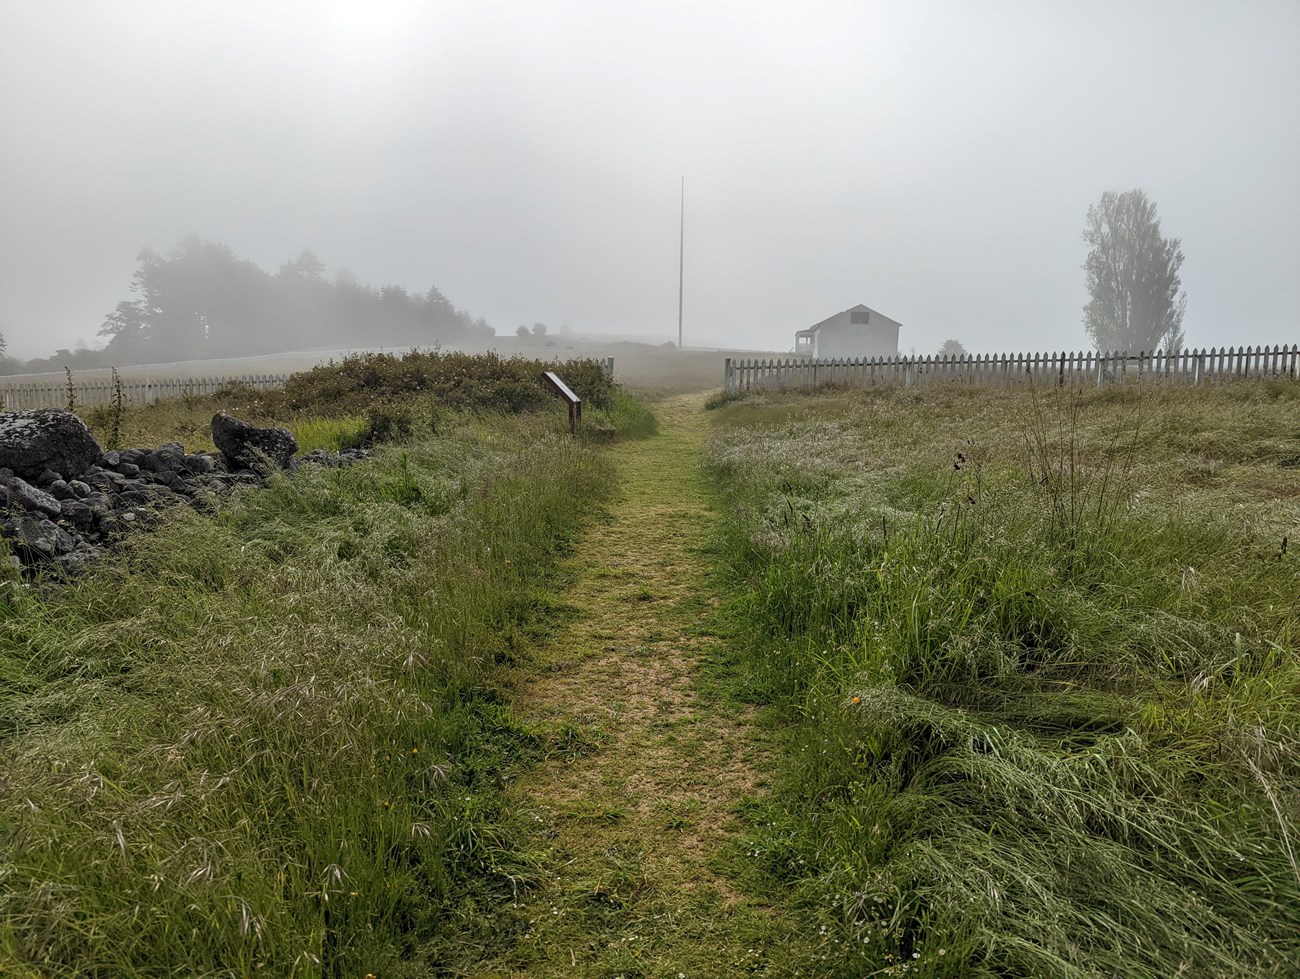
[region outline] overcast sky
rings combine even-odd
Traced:
[[[1296,342],[1300,328],[1300,2],[994,2],[831,2],[572,0],[101,2],[0,0],[0,325],[13,355],[31,357],[89,340],[126,290],[141,246],[165,251],[188,233],[226,244],[270,271],[305,247],[361,280],[422,291],[432,284],[505,334],[521,323],[676,337],[679,179],[686,177],[686,343],[790,349],[794,331],[860,301],[903,323],[900,347],[928,354],[950,336],[974,350],[1081,349],[1085,210],[1107,189],[1143,188],[1159,207],[1164,234],[1182,238],[1189,344]]]

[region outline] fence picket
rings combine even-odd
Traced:
[[[255,375],[238,377],[216,376],[188,378],[124,378],[120,381],[123,394],[128,404],[151,404],[161,399],[212,394],[233,383],[242,383],[259,390],[270,390],[283,386],[289,375]],[[23,410],[67,406],[69,392],[66,382],[7,380],[0,376],[0,399],[5,410]],[[72,385],[73,397],[78,405],[89,407],[110,405],[113,397],[113,382],[103,378],[78,378],[74,373]]]
[[[738,392],[761,390],[812,390],[831,385],[862,388],[894,385],[931,387],[953,385],[1004,388],[1028,385],[1091,386],[1128,382],[1201,384],[1264,378],[1300,379],[1300,344],[1144,351],[1063,351],[955,356],[948,354],[909,356],[813,359],[805,358],[727,359],[724,368],[724,390]],[[170,378],[136,379],[123,384],[130,401],[149,404],[158,399],[211,393],[230,383],[240,383],[259,389],[278,387],[287,379],[283,376],[247,375],[236,377]],[[55,382],[6,384],[0,379],[6,409],[63,405],[67,400],[66,386]],[[84,405],[107,404],[112,398],[111,384],[101,378],[74,382],[77,402]]]

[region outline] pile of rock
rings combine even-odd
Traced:
[[[369,457],[369,451],[357,449],[334,453],[318,449],[296,460],[297,444],[289,430],[257,428],[219,412],[211,424],[217,452],[187,453],[181,444],[173,443],[156,448],[104,452],[82,421],[69,411],[45,410],[0,413],[0,535],[8,539],[12,562],[28,567],[55,567],[74,574],[129,529],[152,524],[160,511],[177,504],[206,508],[214,495],[239,485],[260,485],[273,470],[292,470],[302,463],[331,466],[344,465]]]

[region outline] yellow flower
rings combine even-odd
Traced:
[[[860,704],[860,696],[852,696],[852,704],[856,705]]]
[[[418,754],[418,747],[413,747],[411,751],[412,754]]]

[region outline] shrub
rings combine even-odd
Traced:
[[[395,441],[410,437],[413,431],[415,422],[415,412],[409,403],[399,403],[387,401],[373,403],[366,411],[362,441],[368,444],[380,442]]]
[[[516,413],[545,408],[555,400],[540,378],[544,370],[554,369],[586,404],[599,408],[610,407],[614,385],[597,360],[575,359],[557,365],[520,357],[504,358],[494,353],[477,354],[412,351],[400,356],[385,354],[358,354],[293,375],[281,393],[285,407],[293,411],[359,412],[378,401],[387,401],[419,395],[430,395],[438,404],[457,409],[506,411]]]
[[[540,379],[544,370],[555,370],[595,413],[614,409],[616,386],[596,360],[576,359],[558,363],[500,355],[410,351],[405,355],[360,354],[292,375],[284,389],[263,391],[236,382],[211,395],[186,397],[127,407],[123,399],[116,399],[113,406],[82,407],[82,415],[95,433],[116,447],[180,440],[193,450],[211,447],[209,421],[218,409],[257,425],[286,425],[297,432],[305,425],[332,419],[343,421],[343,428],[298,437],[303,448],[330,447],[346,448],[363,440],[386,440],[437,427],[440,415],[449,411],[521,413],[536,411],[563,412],[560,401]],[[365,430],[356,420],[365,419]]]

